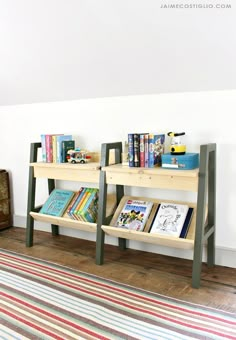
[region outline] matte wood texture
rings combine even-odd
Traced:
[[[57,163],[36,162],[38,157],[38,150],[42,147],[42,143],[32,143],[30,151],[29,181],[28,190],[27,224],[26,231],[26,246],[30,248],[33,244],[34,226],[34,221],[49,223],[51,224],[52,232],[53,235],[59,235],[59,226],[96,233],[96,224],[77,220],[73,220],[68,218],[47,215],[39,213],[40,207],[35,207],[36,183],[37,178],[44,178],[48,179],[48,185],[49,195],[55,188],[55,180],[76,181],[83,183],[84,182],[95,183],[98,187],[100,172],[100,164],[98,161],[100,157],[97,153],[90,153],[93,161],[83,164]],[[114,211],[116,199],[115,195],[108,195],[108,203],[106,207],[106,216],[112,215]]]
[[[120,161],[116,161],[114,165],[109,165],[109,152],[114,149],[117,155],[121,152],[118,143],[108,144],[103,143],[101,154],[104,160],[102,166],[100,186],[100,193],[103,198],[103,204],[106,205],[106,194],[109,184],[115,185],[117,190],[121,188],[124,193],[124,187],[129,186],[168,189],[172,190],[191,191],[197,193],[196,216],[194,220],[196,226],[193,240],[178,238],[172,240],[165,236],[154,234],[142,233],[130,230],[123,230],[105,225],[105,223],[98,223],[98,228],[97,235],[101,236],[97,240],[96,263],[101,265],[104,261],[104,238],[106,234],[119,238],[119,244],[124,250],[126,247],[126,239],[130,239],[172,247],[189,249],[193,248],[193,260],[192,285],[195,289],[200,287],[203,247],[205,242],[207,245],[207,263],[210,268],[215,265],[215,212],[216,200],[215,193],[216,171],[216,144],[212,143],[200,146],[200,164],[199,169],[187,170],[150,169],[136,168],[132,168],[122,165]],[[124,194],[117,201],[119,203]],[[104,220],[102,215],[100,221]],[[121,158],[120,154],[116,159]]]
[[[131,230],[127,230],[120,228],[114,228],[113,225],[115,224],[118,217],[125,203],[128,198],[136,199],[147,200],[151,201],[155,203],[161,203],[162,200],[158,199],[153,199],[142,197],[127,196],[123,196],[113,217],[110,223],[110,226],[103,225],[102,228],[107,235],[113,236],[130,239],[134,240],[171,247],[179,248],[184,249],[193,249],[194,245],[194,240],[196,220],[196,203],[182,202],[182,201],[178,203],[184,204],[188,204],[189,206],[194,208],[193,218],[192,218],[188,234],[186,238],[177,239],[164,235],[157,235],[148,233],[146,227],[143,232],[139,232]],[[154,216],[151,213],[148,221],[151,222]],[[171,203],[176,202],[177,201],[170,200],[164,200]]]
[[[38,209],[35,205],[36,177],[48,177],[49,193],[55,188],[55,179],[84,181],[97,183],[99,187],[99,201],[98,218],[96,228],[96,264],[103,265],[104,258],[105,234],[116,236],[119,240],[119,247],[124,250],[126,247],[126,239],[130,239],[177,248],[193,249],[192,287],[196,288],[200,288],[203,248],[204,243],[207,243],[207,263],[210,269],[215,264],[215,192],[216,170],[216,144],[211,144],[201,145],[200,150],[200,165],[199,169],[178,171],[163,169],[154,169],[130,168],[122,164],[122,142],[102,144],[101,150],[100,167],[85,170],[84,164],[76,169],[65,164],[52,165],[36,163],[38,150],[41,146],[41,143],[31,143],[29,178],[28,203],[27,217],[26,246],[33,246],[33,239],[34,217],[40,217],[32,214],[38,213]],[[195,205],[196,215],[192,220],[192,225],[196,225],[194,233],[190,225],[190,230],[186,239],[179,239],[173,240],[165,236],[138,232],[130,230],[122,230],[110,226],[110,216],[106,216],[108,196],[107,195],[109,183],[115,185],[116,191],[116,201],[118,205],[124,194],[124,186],[132,186],[152,188],[163,188],[175,190],[190,191],[197,192],[197,204]],[[59,219],[52,223],[52,235],[59,235]],[[65,225],[63,219],[60,221]],[[79,223],[76,227],[80,228]],[[194,234],[193,238],[189,237]]]
[[[32,166],[34,170],[34,178],[48,178],[60,180],[78,181],[91,182],[98,183],[99,179],[99,163],[94,163],[94,162],[83,164],[58,163],[50,163],[41,162],[37,163],[31,163],[30,166]]]
[[[106,172],[106,178],[107,184],[114,184],[134,186],[158,188],[176,190],[187,190],[197,192],[198,188],[198,176],[199,170],[197,169],[187,171],[183,170],[175,171],[166,169],[158,168],[131,168],[127,166],[120,164],[116,164],[105,167],[101,169]]]
[[[49,223],[53,225],[80,230],[96,233],[96,223],[93,223],[85,222],[64,217],[57,217],[43,214],[31,211],[30,216],[36,221],[42,222],[45,223]],[[116,200],[114,195],[109,195],[107,207],[106,212],[107,216],[111,215],[113,213]]]
[[[49,194],[56,188],[56,180],[61,180],[85,182],[95,183],[99,183],[100,165],[98,162],[91,162],[84,164],[53,163],[37,162],[39,149],[42,147],[42,143],[31,143],[30,148],[30,162],[29,171],[28,194],[27,214],[26,237],[26,246],[29,247],[33,246],[34,228],[34,220],[51,223],[52,235],[59,235],[59,226],[67,226],[83,230],[91,231],[95,228],[93,225],[84,223],[79,221],[76,223],[71,222],[69,219],[40,214],[39,211],[41,207],[36,207],[36,186],[37,178],[46,178],[48,181],[48,188]],[[97,154],[94,154],[94,159],[98,157]]]
[[[117,246],[105,245],[106,261],[103,266],[97,266],[94,261],[95,246],[95,242],[62,235],[52,236],[47,232],[35,230],[34,241],[34,247],[25,247],[25,228],[14,227],[5,230],[0,233],[0,246],[1,248],[24,254],[56,263],[116,281],[182,300],[205,305],[210,307],[217,308],[227,311],[236,313],[236,268],[231,268],[217,265],[209,269],[207,264],[203,263],[202,268],[201,287],[198,289],[192,289],[190,279],[192,272],[192,260],[189,260],[142,251],[132,249],[120,250]]]

